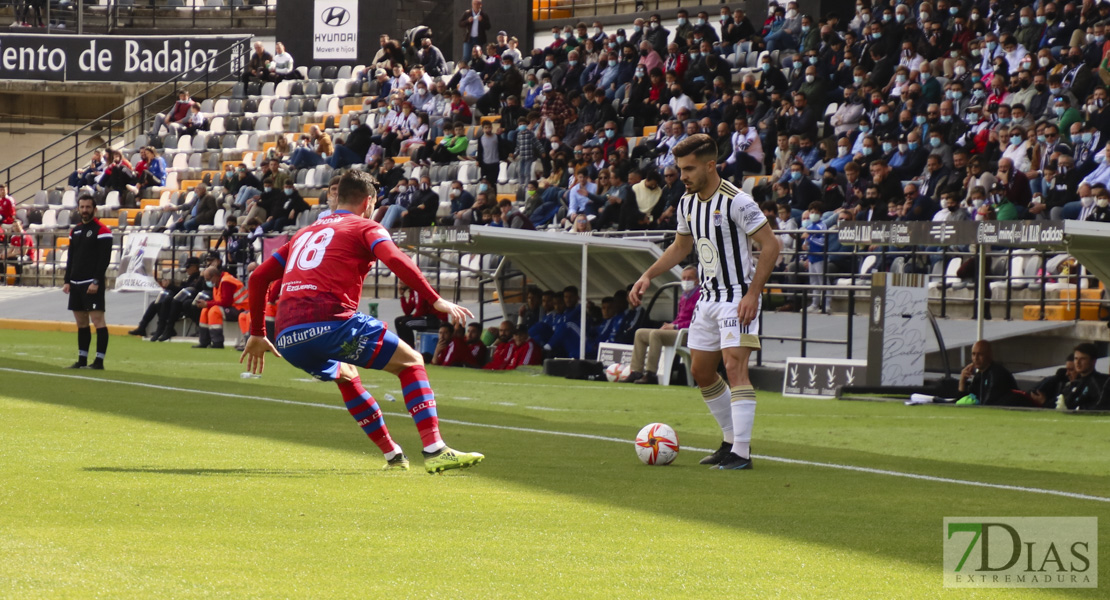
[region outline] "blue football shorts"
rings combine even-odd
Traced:
[[[319,322],[295,325],[282,330],[276,338],[276,347],[288,362],[323,381],[335,380],[341,362],[365,368],[380,370],[390,361],[400,342],[399,338],[385,327],[381,321],[362,313],[356,313],[346,321]]]

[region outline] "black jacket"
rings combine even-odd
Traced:
[[[110,261],[113,240],[111,230],[94,218],[87,224],[78,224],[70,231],[64,283],[95,283],[104,287],[106,271]]]

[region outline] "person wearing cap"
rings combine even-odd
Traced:
[[[429,76],[436,77],[443,75],[446,71],[446,62],[442,53],[436,46],[434,46],[430,37],[426,37],[421,42],[421,48],[418,52],[418,57],[424,70]]]
[[[197,257],[189,257],[183,265],[184,280],[180,286],[170,277],[163,277],[159,282],[162,288],[161,292],[152,303],[148,305],[136,328],[128,332],[128,335],[143,337],[147,335],[148,328],[155,318],[158,317],[156,333],[150,340],[154,341],[161,331],[168,327],[172,330],[172,323],[168,322],[170,317],[173,300],[176,294],[184,288],[193,287],[200,279],[200,268],[201,260]]]

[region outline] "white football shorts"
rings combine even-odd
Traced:
[[[761,298],[755,319],[746,326],[740,323],[738,316],[739,302],[709,302],[699,301],[696,306],[688,332],[687,346],[692,349],[704,351],[718,351],[724,348],[742,347],[760,349],[759,330],[759,311],[761,311]]]

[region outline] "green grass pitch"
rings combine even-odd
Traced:
[[[640,465],[630,442],[642,425],[658,420],[674,426],[684,447],[716,447],[716,426],[695,390],[567,381],[534,375],[429,368],[447,443],[486,454],[486,461],[474,469],[433,477],[422,472],[417,431],[405,413],[395,377],[364,371],[363,380],[382,405],[390,430],[414,462],[409,473],[383,473],[381,455],[346,413],[334,385],[314,382],[282,361],[272,358],[262,379],[241,379],[237,353],[113,337],[105,372],[65,370],[76,354],[73,334],[0,332],[0,598],[267,598],[1106,598],[1105,590],[947,589],[941,587],[942,519],[946,516],[1101,516],[1103,553],[1108,551],[1109,502],[776,461],[764,456],[1110,497],[1110,420],[1045,413],[790,399],[760,391],[754,441],[755,471],[714,472],[696,464],[703,454],[686,448],[671,467]],[[1102,587],[1110,585],[1106,566],[1100,568]]]

